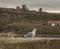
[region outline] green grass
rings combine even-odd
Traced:
[[[32,31],[33,28],[37,28],[38,29],[37,34],[38,34],[42,35],[40,34],[44,35],[42,34],[47,35],[59,35],[60,33],[60,27],[55,27],[43,26],[42,24],[38,23],[10,23],[12,24],[8,24],[8,26],[11,26],[11,30],[13,28],[19,30],[17,32],[24,34],[30,31]]]

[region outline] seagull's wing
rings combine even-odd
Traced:
[[[26,34],[25,33],[24,37],[32,37],[34,35],[30,32]]]

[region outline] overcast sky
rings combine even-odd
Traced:
[[[20,6],[20,8],[22,4],[26,4],[29,9],[39,10],[37,9],[42,8],[43,8],[43,11],[53,11],[60,12],[60,0],[0,0],[0,7],[7,7],[12,8],[16,8],[16,6]]]

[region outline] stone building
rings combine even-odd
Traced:
[[[48,21],[48,26],[60,26],[60,21]]]

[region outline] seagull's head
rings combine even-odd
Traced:
[[[33,30],[37,31],[37,29],[35,27]]]

